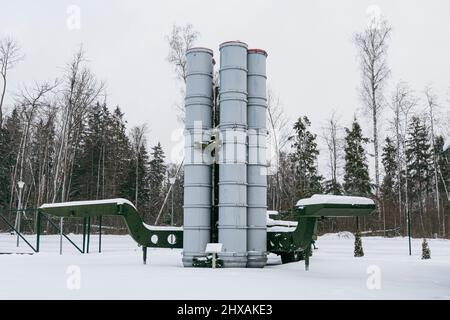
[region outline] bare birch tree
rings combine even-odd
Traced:
[[[343,140],[340,132],[342,129],[339,124],[338,117],[334,110],[332,114],[327,120],[327,124],[323,129],[323,133],[322,137],[327,147],[329,155],[329,165],[331,174],[330,185],[330,190],[335,194],[339,194],[338,169],[339,162],[342,157],[341,153],[342,149]]]
[[[68,65],[64,79],[64,85],[60,102],[61,104],[61,125],[58,146],[56,166],[54,173],[53,186],[53,197],[52,202],[55,202],[60,194],[61,201],[67,201],[70,188],[71,175],[73,168],[74,160],[87,112],[94,104],[103,91],[104,87],[104,83],[99,83],[88,67],[87,68],[83,50],[81,47],[75,54],[70,64]]]
[[[390,122],[394,132],[396,149],[397,174],[398,200],[399,222],[403,221],[402,202],[402,172],[405,166],[404,151],[406,128],[408,124],[408,116],[410,111],[417,103],[417,99],[407,83],[403,81],[400,81],[392,93],[390,106],[394,114],[393,118]],[[403,118],[406,118],[404,121]]]
[[[17,146],[18,150],[11,180],[11,191],[10,206],[12,206],[15,198],[17,198],[14,192],[17,182],[24,180],[24,173],[26,169],[26,162],[30,160],[27,153],[30,140],[31,129],[36,116],[50,105],[49,99],[50,99],[49,95],[57,85],[57,83],[51,84],[47,82],[42,83],[35,83],[33,87],[25,87],[20,90],[16,97],[17,108],[19,108],[23,127],[19,145]]]
[[[413,112],[417,105],[419,100],[415,95],[413,91],[405,84],[401,90],[403,97],[399,106],[400,112],[402,117],[403,127],[403,131],[401,135],[401,145],[403,150],[402,157],[405,160],[401,164],[404,164],[405,186],[405,208],[406,224],[406,228],[409,228],[410,222],[410,210],[409,187],[409,175],[408,166],[406,162],[406,154],[407,132],[410,120],[410,116]]]
[[[279,98],[269,89],[267,93],[268,109],[267,107],[268,117],[268,128],[269,126],[268,144],[272,155],[270,160],[271,162],[271,169],[275,172],[270,172],[271,174],[275,174],[276,194],[281,195],[281,177],[279,172],[280,170],[280,158],[281,152],[285,149],[289,142],[289,138],[292,134],[293,129],[289,124],[289,120],[281,103]],[[275,208],[279,208],[281,199],[279,195],[275,201]]]
[[[378,198],[380,185],[379,154],[379,141],[378,134],[380,113],[384,105],[384,98],[383,93],[386,81],[390,74],[390,69],[387,63],[387,57],[388,43],[391,33],[391,28],[387,21],[381,17],[373,17],[368,26],[364,31],[355,35],[354,42],[358,50],[360,61],[360,65],[362,81],[360,90],[361,98],[364,104],[366,111],[370,114],[373,128],[373,138],[375,169],[375,182],[376,194]]]
[[[172,64],[177,78],[181,80],[183,84],[181,91],[181,95],[184,96],[186,79],[186,52],[191,48],[192,48],[200,35],[194,28],[192,24],[186,24],[185,26],[173,25],[171,34],[166,37],[169,47],[169,53],[167,57],[168,62]],[[181,122],[184,122],[184,103],[175,105],[179,113],[178,117]]]
[[[433,166],[435,185],[435,197],[437,214],[438,226],[441,224],[440,209],[440,197],[439,184],[438,165],[438,161],[435,150],[436,150],[435,143],[435,117],[438,107],[439,109],[438,98],[434,92],[432,86],[427,86],[424,91],[427,106],[430,125],[431,142],[433,159]],[[439,232],[439,226],[438,229]]]
[[[3,108],[5,96],[6,95],[8,70],[12,69],[16,64],[22,60],[24,56],[21,52],[21,48],[17,41],[10,37],[7,37],[0,39],[0,73],[2,80],[2,89],[0,97],[0,130],[3,126]]]

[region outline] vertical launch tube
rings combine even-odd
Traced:
[[[210,242],[211,222],[211,171],[210,160],[203,151],[204,142],[209,140],[210,131],[212,127],[213,89],[213,51],[205,48],[192,48],[186,52],[186,88],[185,109],[186,113],[185,124],[185,151],[184,174],[184,221],[183,244],[183,265],[187,267],[192,266],[194,258],[205,256],[206,243]]]
[[[246,139],[247,121],[247,50],[248,46],[244,43],[237,41],[231,41],[220,44],[220,91],[219,95],[220,109],[220,117],[219,130],[220,134],[219,161],[219,242],[223,244],[223,252],[219,253],[219,258],[223,260],[224,267],[246,267],[247,261],[247,167],[246,163],[247,153]]]
[[[264,50],[256,49],[250,49],[248,52],[248,74],[247,78],[248,102],[247,107],[248,135],[247,196],[248,205],[247,212],[247,242],[248,260],[247,267],[265,267],[267,259],[267,177],[266,144],[267,135],[266,122],[267,107],[266,86],[266,62],[267,54]]]

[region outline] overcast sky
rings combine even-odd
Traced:
[[[19,85],[57,77],[79,44],[83,43],[92,68],[99,78],[106,81],[109,106],[120,105],[130,126],[147,122],[150,128],[149,143],[153,144],[160,140],[167,152],[172,148],[171,133],[182,126],[177,121],[175,105],[180,99],[180,84],[167,60],[168,47],[164,36],[169,34],[173,24],[192,23],[201,36],[197,44],[212,48],[218,60],[218,45],[224,41],[238,39],[254,47],[266,49],[269,54],[267,67],[269,86],[280,98],[292,121],[302,115],[310,117],[316,132],[320,132],[326,118],[335,110],[340,114],[343,124],[347,126],[360,105],[357,90],[360,79],[352,35],[367,25],[367,8],[376,5],[393,26],[393,32],[389,54],[389,63],[392,69],[390,88],[400,79],[408,81],[419,93],[428,83],[432,82],[444,108],[449,108],[446,95],[450,82],[450,0],[413,1],[409,0],[395,1],[336,0],[272,1],[253,0],[193,1],[179,0],[175,1],[119,0],[73,1],[22,1],[0,0],[0,35],[10,34],[19,40],[27,57],[16,69],[11,71],[8,95],[12,95]],[[80,10],[80,29],[67,28],[68,8],[75,4]]]

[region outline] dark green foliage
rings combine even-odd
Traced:
[[[324,191],[326,194],[337,195],[342,195],[343,193],[343,189],[342,185],[338,182],[333,180],[328,180],[324,182]]]
[[[132,165],[132,156],[129,142],[126,132],[125,122],[123,118],[123,114],[117,106],[111,114],[105,103],[101,106],[98,102],[88,116],[87,123],[83,132],[80,146],[80,150],[77,154],[73,173],[70,198],[72,200],[85,199],[101,199],[127,196],[127,190],[129,186],[123,184]],[[133,201],[134,197],[129,199]]]
[[[364,253],[362,243],[361,234],[358,230],[355,234],[355,240],[354,253],[354,257],[363,257],[364,255]]]
[[[294,125],[294,129],[295,135],[291,137],[293,152],[291,155],[292,163],[294,167],[296,181],[297,199],[309,197],[314,194],[322,192],[321,182],[324,178],[318,174],[317,159],[319,152],[316,140],[317,135],[312,133],[309,129],[311,124],[308,118],[305,115],[304,118],[300,117]]]
[[[396,157],[397,149],[393,141],[388,137],[385,139],[385,144],[383,148],[382,159],[382,163],[384,167],[385,175],[382,183],[381,190],[382,193],[385,198],[391,200],[395,197],[396,192],[396,188],[397,180],[396,182],[398,166],[397,164]]]
[[[424,194],[430,191],[432,187],[432,152],[430,144],[428,128],[426,126],[423,120],[415,116],[411,120],[408,130],[408,138],[406,141],[406,157],[408,172],[408,177],[413,182],[409,184],[409,190],[408,190],[411,199],[421,200]]]
[[[445,187],[450,190],[450,148],[447,149],[447,156],[445,153],[446,150],[444,150],[445,141],[442,136],[435,137],[434,152],[438,166],[438,170],[439,188],[441,192],[445,191]],[[447,182],[448,186],[444,186],[444,182]],[[445,193],[444,196],[445,198]]]
[[[150,187],[150,212],[153,217],[156,217],[163,203],[164,198],[163,189],[163,183],[165,179],[166,173],[166,166],[164,162],[165,155],[162,148],[159,142],[152,148],[151,159],[149,167],[149,177],[148,179]]]
[[[371,193],[371,187],[366,154],[364,146],[368,142],[367,138],[363,137],[361,128],[355,117],[351,129],[345,128],[346,133],[345,142],[345,161],[344,190],[347,195],[360,196],[369,196]]]
[[[129,166],[127,178],[122,186],[124,197],[134,202],[137,207],[138,211],[144,215],[151,209],[149,204],[150,198],[149,166],[149,156],[145,145],[143,144],[139,149],[138,154],[134,156]],[[138,191],[137,194],[137,204],[136,201],[136,186]]]
[[[427,240],[424,237],[422,245],[422,259],[431,259],[431,253],[428,244]]]
[[[10,206],[11,192],[11,179],[15,162],[18,154],[18,145],[19,147],[22,132],[20,119],[18,109],[14,108],[10,116],[5,119],[4,123],[4,127],[0,129],[0,155],[1,159],[0,164],[0,208],[7,208]]]

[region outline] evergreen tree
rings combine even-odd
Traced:
[[[128,175],[126,181],[122,187],[124,193],[124,197],[134,201],[136,194],[136,179],[137,177],[138,196],[138,200],[137,209],[143,213],[151,209],[149,205],[150,201],[149,160],[148,153],[146,149],[145,144],[142,144],[137,155],[136,154],[137,159],[133,159],[130,163],[128,169]],[[137,162],[137,168],[135,167]]]
[[[21,121],[18,109],[14,108],[10,116],[5,119],[4,123],[4,127],[0,129],[0,155],[1,159],[0,164],[0,208],[6,208],[10,206],[11,192],[11,181],[12,173],[18,153],[18,147],[20,144],[22,133]]]
[[[151,159],[149,167],[149,175],[148,179],[150,187],[150,208],[149,213],[155,218],[159,211],[163,201],[164,197],[162,193],[163,189],[163,184],[166,173],[166,165],[164,164],[164,160],[165,156],[161,144],[158,142],[152,149],[151,155]]]
[[[358,230],[355,235],[355,242],[354,253],[354,257],[363,257],[364,255],[364,253],[362,243],[361,234],[359,230]]]
[[[441,136],[437,136],[435,140],[435,148],[434,152],[438,166],[438,168],[439,190],[444,193],[443,195],[445,198],[445,190],[444,181],[450,181],[450,157],[448,160],[446,157],[444,148],[445,144],[445,139]],[[450,187],[450,186],[446,188],[448,189]]]
[[[398,166],[396,161],[396,157],[397,149],[394,142],[387,136],[383,149],[382,158],[382,163],[384,167],[385,174],[381,188],[381,191],[384,198],[389,200],[393,200],[398,189],[396,186],[397,181],[396,181]]]
[[[427,240],[424,237],[422,245],[422,259],[431,259],[431,253],[428,244]]]
[[[12,164],[10,136],[8,130],[4,128],[0,128],[0,209],[7,208],[9,203],[10,193],[10,172]]]
[[[343,190],[342,186],[338,181],[330,180],[326,180],[324,183],[324,191],[326,194],[337,195],[341,195],[343,194]]]
[[[304,118],[300,117],[294,125],[295,135],[291,137],[293,152],[291,155],[292,162],[294,166],[296,182],[297,198],[305,198],[322,191],[321,182],[324,178],[318,174],[317,159],[319,152],[316,141],[317,135],[312,133],[309,129],[311,124],[308,118],[305,115]]]
[[[124,193],[123,181],[126,180],[128,173],[128,169],[133,160],[133,156],[128,137],[126,133],[126,122],[123,118],[124,115],[117,105],[112,114],[110,131],[107,142],[111,147],[107,154],[109,173],[109,179],[111,182],[107,191],[111,194],[122,197]]]
[[[425,195],[432,189],[432,152],[429,140],[429,136],[428,129],[423,120],[416,116],[411,119],[411,122],[408,131],[408,137],[406,141],[406,157],[409,179],[411,182],[409,185],[409,189],[410,199],[415,199],[419,201],[421,214],[423,212],[423,207],[422,203]]]
[[[345,193],[349,195],[360,196],[367,196],[371,194],[371,187],[367,161],[364,145],[368,142],[367,138],[363,137],[361,128],[355,117],[351,129],[345,128],[346,134],[345,140],[346,144],[345,149],[345,163],[344,188]]]

